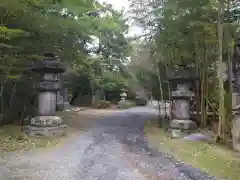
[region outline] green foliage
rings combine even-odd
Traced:
[[[133,107],[136,106],[136,103],[128,100],[120,100],[118,103],[118,108],[123,109],[128,109]]]
[[[123,34],[128,28],[123,17],[122,13],[114,10],[105,4],[101,4],[91,0],[54,0],[10,0],[2,0],[0,3],[0,15],[1,19],[0,34],[0,55],[1,53],[0,78],[0,114],[3,115],[5,123],[9,122],[9,118],[13,121],[18,121],[17,116],[21,115],[20,119],[29,114],[25,109],[33,109],[30,101],[32,94],[25,93],[34,91],[31,87],[30,81],[22,79],[25,73],[25,67],[34,61],[41,60],[44,52],[52,52],[59,56],[60,60],[68,66],[68,72],[64,75],[69,81],[69,89],[71,93],[78,92],[84,94],[94,94],[100,88],[104,90],[116,90],[119,88],[126,87],[128,76],[123,77],[120,68],[128,55],[130,47],[128,41]],[[25,82],[28,82],[30,87],[22,96],[16,96],[22,93],[21,88],[25,86]],[[21,83],[17,83],[13,91],[13,80],[20,79]],[[34,74],[28,74],[29,78],[34,76]],[[18,105],[14,104],[18,101]]]
[[[163,82],[166,80],[166,73],[164,69],[168,69],[168,73],[177,71],[180,65],[183,65],[187,67],[193,67],[200,76],[203,72],[205,67],[208,67],[207,71],[210,76],[215,76],[216,72],[215,64],[218,57],[216,52],[217,42],[217,28],[216,24],[217,20],[217,7],[218,1],[213,0],[200,1],[178,0],[170,0],[162,1],[158,0],[153,2],[141,0],[131,0],[131,15],[142,28],[149,33],[144,36],[145,40],[144,42],[140,42],[141,46],[145,45],[145,47],[140,47],[140,51],[137,52],[138,62],[143,65],[141,70],[137,70],[139,74],[145,73],[145,79],[137,77],[145,86],[149,87],[154,83],[152,90],[159,89],[158,83],[149,82],[151,78],[154,82],[159,80],[148,75],[152,72],[156,71],[156,62],[160,63],[160,75]],[[235,21],[225,21],[224,25],[223,50],[223,61],[227,62],[228,47],[233,45],[232,38],[229,42],[229,32],[233,37],[238,37],[239,33],[239,20]],[[235,0],[230,1],[224,1],[224,7],[223,20],[229,10],[231,16],[237,17],[238,12],[234,9],[239,9],[239,2]],[[208,81],[209,99],[211,101],[216,101],[217,93],[216,89],[217,85],[215,80]],[[145,58],[149,65],[151,64],[152,70],[147,69],[142,57],[147,48],[149,49],[149,56]],[[167,84],[163,84],[163,88],[167,89]],[[228,11],[228,3],[230,3],[230,8]],[[152,76],[156,77],[156,73]]]
[[[0,153],[5,152],[17,151],[21,151],[25,150],[30,151],[37,148],[46,148],[55,147],[61,143],[61,140],[56,138],[43,138],[45,137],[39,138],[32,138],[26,137],[26,136],[19,126],[12,125],[8,125],[0,128],[0,141],[1,145],[0,149]]]
[[[29,35],[29,34],[20,29],[10,29],[4,26],[0,26],[0,40],[9,40],[15,37],[27,35]]]
[[[111,102],[109,101],[104,100],[100,100],[98,103],[97,108],[102,109],[106,109],[111,107]]]

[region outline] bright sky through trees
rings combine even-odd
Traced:
[[[124,12],[127,12],[129,8],[130,3],[129,0],[97,0],[102,3],[104,2],[108,4],[112,4],[113,8],[119,10],[125,9],[124,10]],[[129,30],[129,34],[128,34],[129,36],[140,35],[143,33],[141,28],[137,27],[138,26],[131,25],[130,29]]]

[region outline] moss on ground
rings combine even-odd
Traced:
[[[60,141],[61,138],[57,138],[37,137],[27,137],[24,132],[21,132],[21,128],[20,126],[10,125],[6,125],[8,126],[1,127],[0,130],[0,145],[1,143],[0,149],[0,153],[3,152],[15,151],[24,150],[30,150],[38,148],[46,148],[53,147],[59,145]]]
[[[68,139],[69,138],[79,133],[80,132],[81,134],[81,131],[77,130],[76,128],[68,127],[66,134],[66,136],[56,137],[30,137],[26,136],[24,132],[21,131],[21,127],[20,126],[12,125],[8,125],[6,126],[0,127],[0,154],[4,152],[19,151],[29,151],[40,148],[52,148],[60,146],[64,144]],[[77,113],[63,112],[57,113],[66,120],[69,121],[76,121],[77,117]],[[73,126],[74,127],[75,123]]]
[[[219,177],[224,177],[228,179],[235,180],[240,180],[240,159],[239,154],[228,149],[214,144],[210,144],[202,142],[191,142],[178,139],[171,139],[168,133],[161,129],[153,125],[146,125],[145,132],[148,137],[150,143],[155,145],[160,149],[170,153],[177,159],[193,166],[194,167],[199,168],[204,171],[214,176]]]

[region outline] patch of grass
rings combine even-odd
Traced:
[[[145,132],[149,139],[150,143],[155,144],[160,149],[170,153],[177,159],[193,166],[194,167],[199,168],[204,171],[214,176],[218,177],[222,177],[233,180],[240,180],[240,160],[237,153],[230,150],[214,144],[210,144],[202,142],[192,142],[186,141],[179,139],[171,139],[168,133],[161,129],[153,125],[146,125]]]
[[[40,148],[45,148],[54,147],[60,144],[60,138],[56,138],[38,137],[28,137],[24,134],[26,133],[21,132],[21,126],[9,125],[0,128],[0,145],[1,143],[0,149],[0,153],[3,152],[17,151],[24,150],[28,151],[33,149]]]

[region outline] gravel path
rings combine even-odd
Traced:
[[[22,154],[14,154],[10,155],[0,162],[0,179],[7,180],[68,180],[214,180],[214,178],[198,170],[177,162],[171,157],[166,154],[159,152],[148,146],[147,140],[144,136],[143,131],[144,120],[156,115],[156,111],[146,108],[136,108],[116,113],[98,122],[96,126],[79,137],[75,137],[63,147],[57,149],[53,149],[46,152],[34,152]]]

